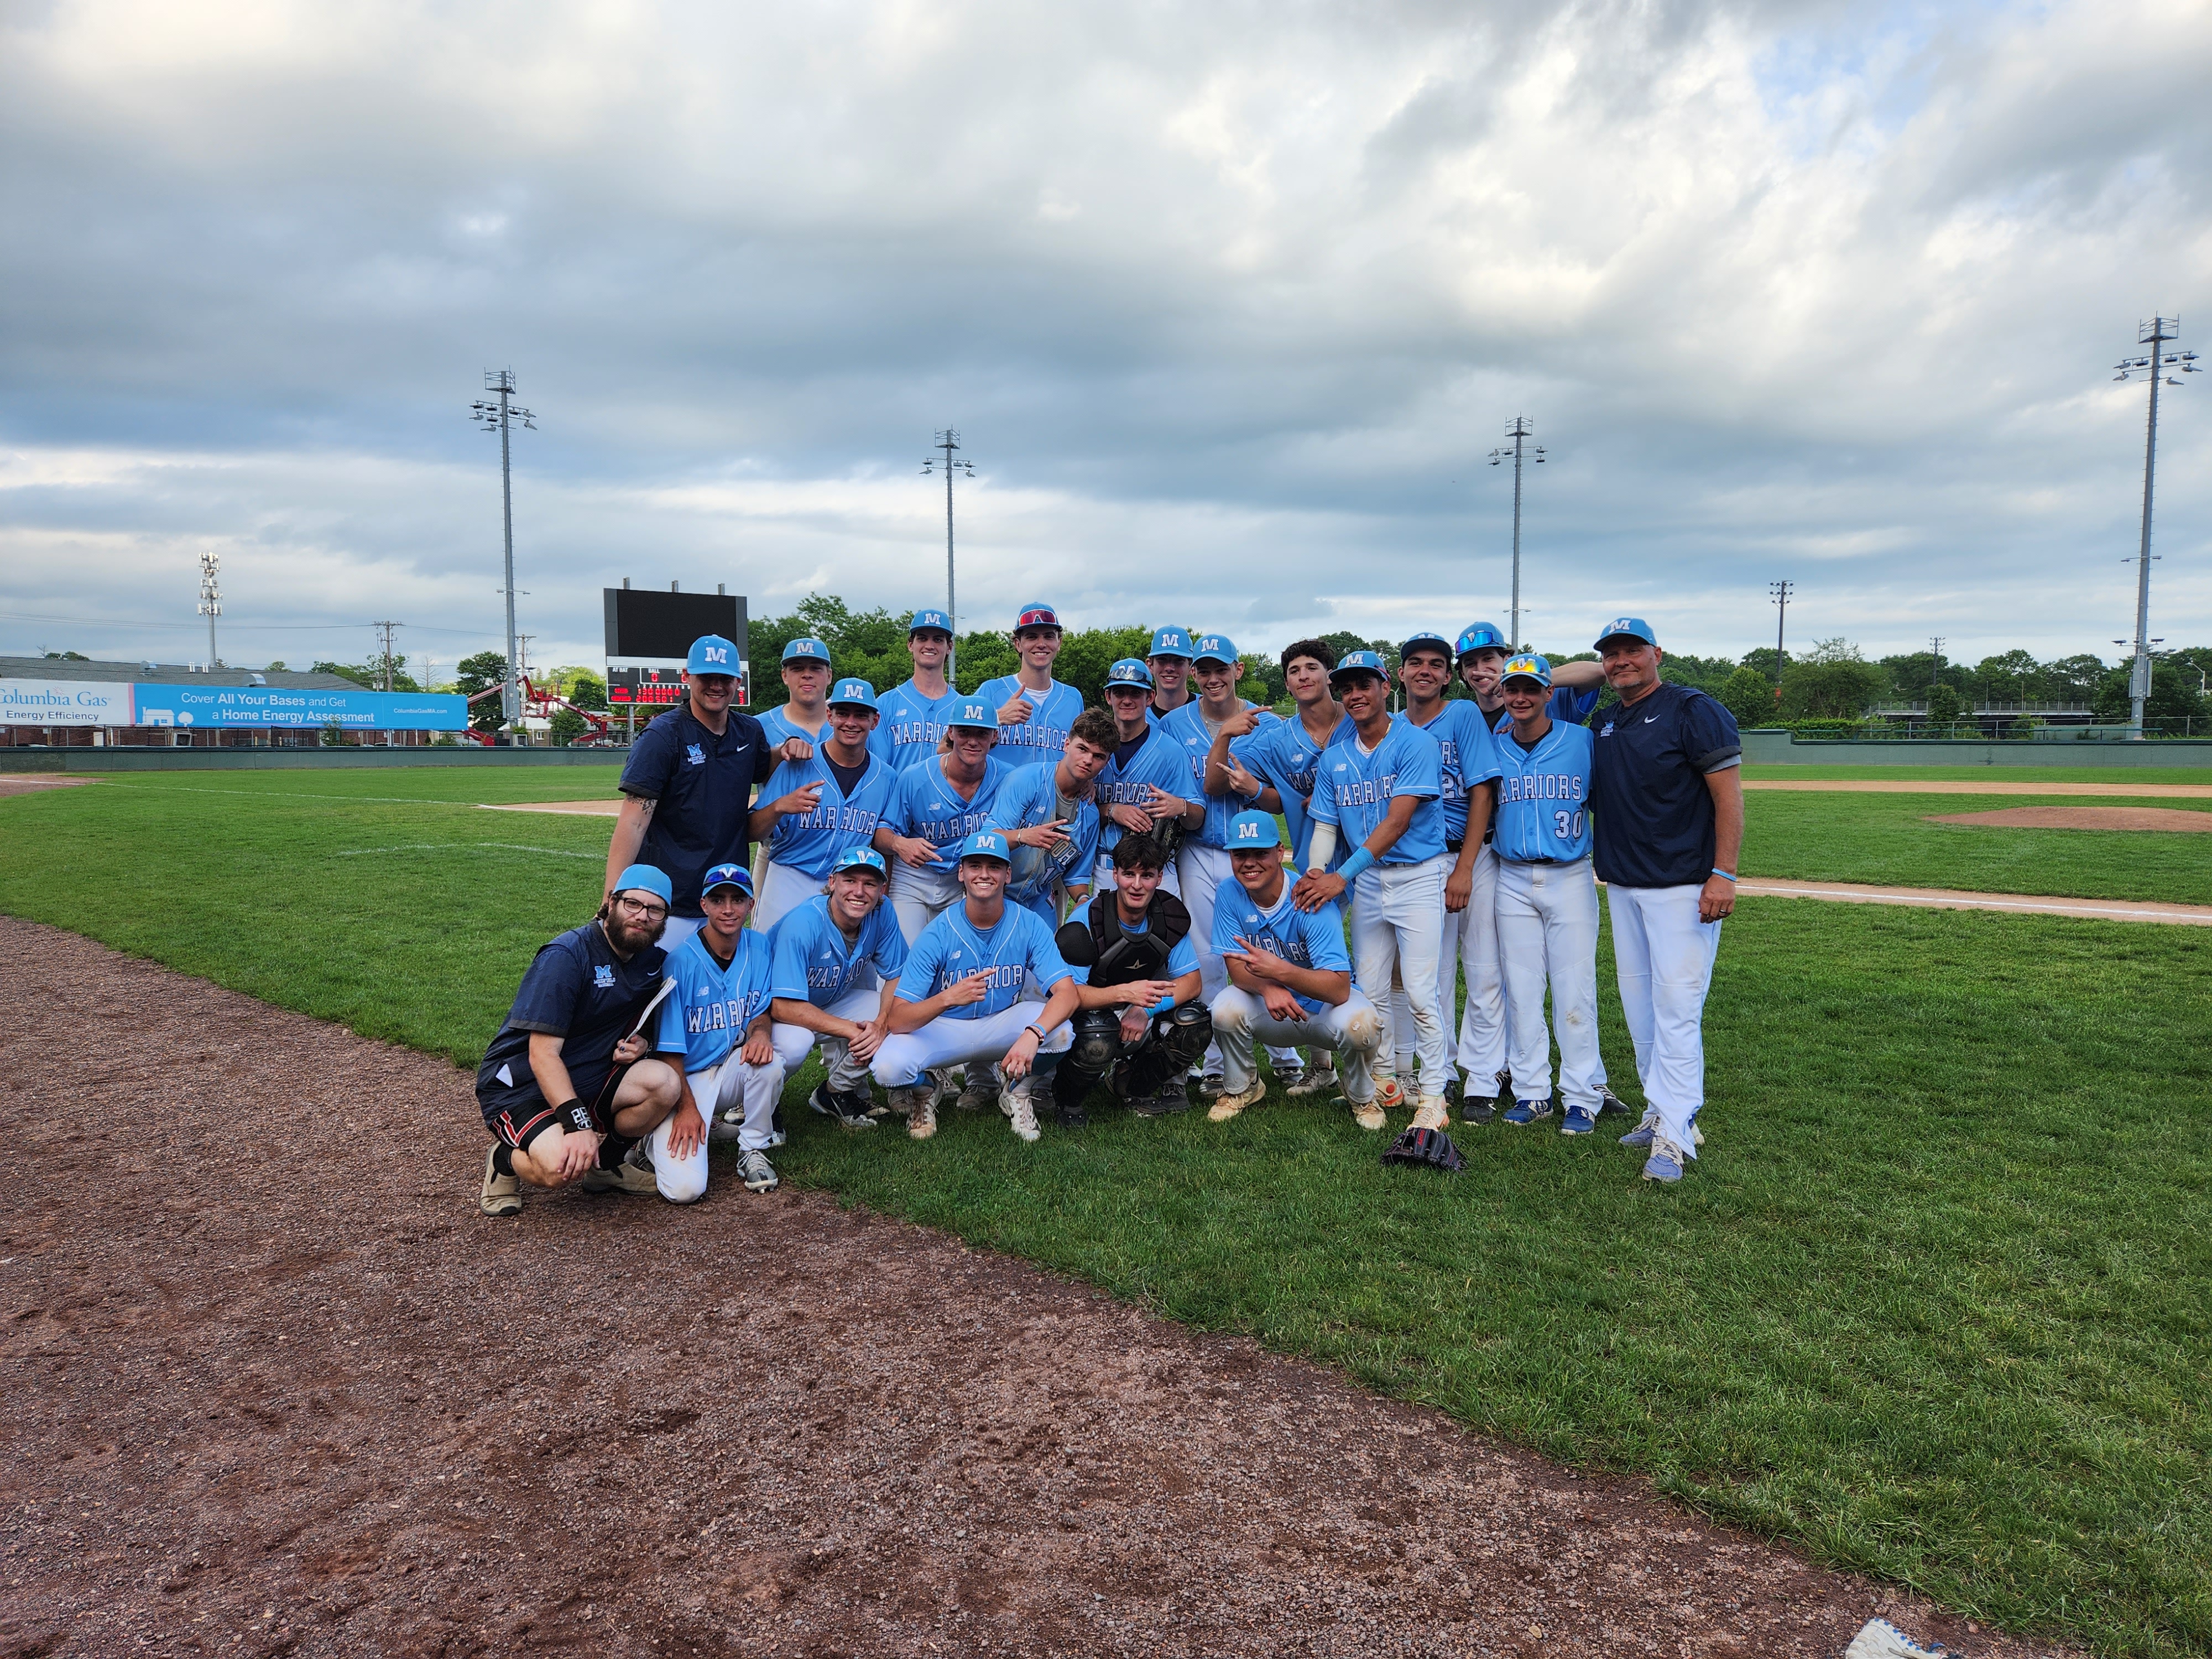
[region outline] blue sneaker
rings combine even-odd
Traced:
[[[1619,1145],[1642,1149],[1651,1147],[1654,1144],[1655,1133],[1659,1120],[1656,1109],[1647,1109],[1638,1127],[1620,1138]]]
[[[1553,1110],[1551,1099],[1547,1097],[1541,1100],[1519,1100],[1502,1115],[1502,1121],[1520,1127],[1549,1117]]]
[[[1596,1115],[1581,1107],[1571,1107],[1565,1111],[1560,1132],[1562,1135],[1571,1136],[1586,1135],[1593,1133],[1596,1127]]]
[[[1683,1177],[1682,1161],[1676,1149],[1670,1145],[1662,1143],[1655,1146],[1642,1170],[1643,1178],[1667,1184],[1678,1183]]]

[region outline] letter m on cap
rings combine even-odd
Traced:
[[[703,648],[702,654],[705,660],[714,663],[727,663],[729,656],[728,652],[720,646],[709,646]]]

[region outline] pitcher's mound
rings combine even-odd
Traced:
[[[2212,812],[2161,807],[2030,806],[1974,812],[1931,816],[1928,821],[1979,827],[2197,832],[2212,832]]]

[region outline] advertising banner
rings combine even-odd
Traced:
[[[466,701],[461,695],[200,685],[140,684],[135,686],[137,724],[147,726],[325,727],[335,722],[343,729],[460,731],[467,725]]]
[[[0,725],[125,726],[133,725],[133,686],[127,683],[0,679]]]

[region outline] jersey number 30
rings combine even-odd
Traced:
[[[1559,839],[1571,841],[1578,840],[1583,833],[1583,813],[1578,810],[1571,811],[1561,810],[1554,812],[1555,834]]]

